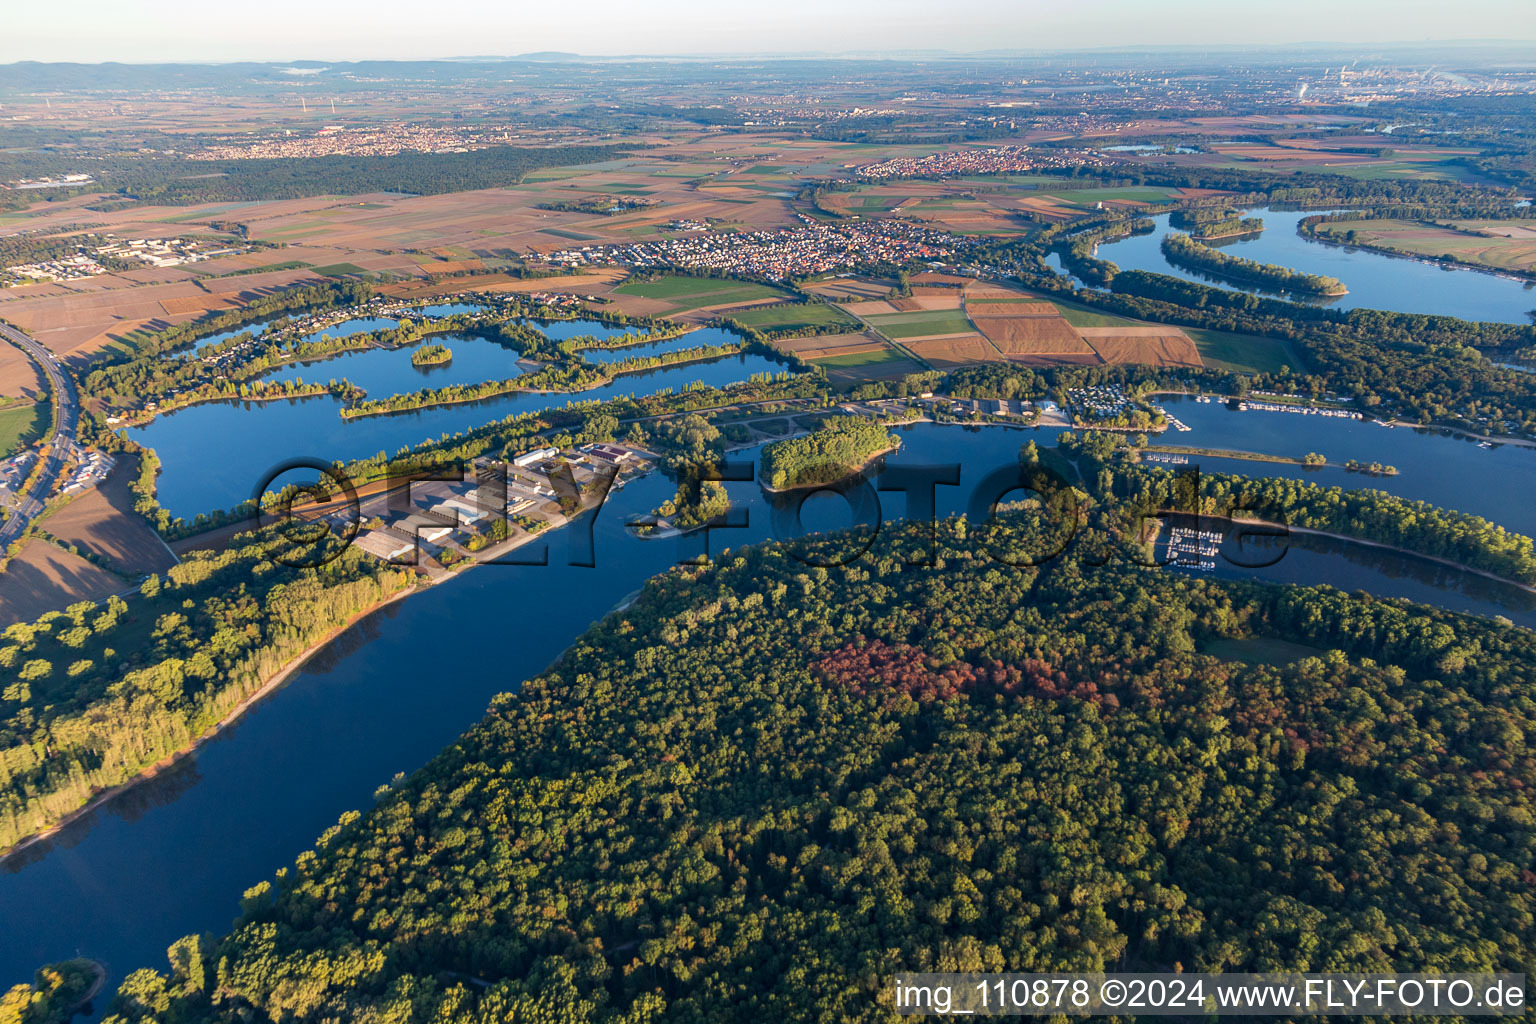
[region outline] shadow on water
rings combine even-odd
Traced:
[[[73,848],[95,829],[101,816],[108,815],[130,824],[140,821],[149,811],[172,805],[202,779],[195,757],[181,757],[155,775],[128,787],[80,818],[74,820],[46,839],[23,848],[0,860],[0,872],[12,874],[44,859],[54,852]]]
[[[343,662],[380,638],[385,632],[386,624],[397,617],[401,609],[401,604],[396,602],[370,613],[347,628],[309,657],[304,664],[304,672],[315,674],[327,674],[333,671]]]
[[[1216,574],[1223,578],[1248,578],[1270,582],[1309,585],[1329,585],[1348,592],[1365,591],[1379,597],[1401,598],[1451,610],[1487,616],[1503,616],[1520,625],[1536,629],[1536,594],[1516,585],[1418,556],[1324,536],[1297,533],[1283,540],[1251,535],[1245,541],[1241,555],[1231,538],[1223,545],[1222,554],[1250,562],[1266,561],[1263,556],[1284,553],[1273,566],[1245,570],[1221,558]]]

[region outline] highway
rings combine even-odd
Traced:
[[[10,516],[0,527],[0,551],[20,536],[35,517],[41,512],[66,460],[60,441],[75,442],[78,423],[78,398],[72,382],[58,367],[51,352],[39,343],[13,327],[0,322],[0,336],[25,350],[42,369],[48,380],[56,413],[56,432],[49,440],[49,454],[42,470],[27,493],[21,496]]]

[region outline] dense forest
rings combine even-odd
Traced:
[[[907,970],[1524,970],[1533,953],[1533,730],[1536,636],[1514,626],[1320,588],[1274,587],[1061,560],[1042,570],[1009,569],[978,551],[978,538],[1004,553],[1033,543],[1027,520],[1004,517],[983,528],[946,520],[931,564],[925,529],[885,530],[865,558],[838,570],[806,567],[861,539],[837,535],[740,551],[714,567],[678,569],[649,583],[636,604],[597,623],[549,672],[494,700],[487,718],[418,773],[381,791],[376,809],[347,813],[292,865],[250,889],[231,933],[178,941],[166,972],[136,971],[122,983],[108,1021],[398,1022],[892,1020],[890,976]]]
[[[62,819],[101,790],[123,782],[204,734],[305,648],[358,613],[411,586],[415,574],[387,566],[350,547],[313,569],[283,563],[320,563],[314,544],[292,543],[269,531],[238,537],[226,551],[194,550],[162,577],[153,576],[130,601],[114,597],[99,605],[85,600],[29,623],[15,623],[0,637],[0,805],[0,851]]]
[[[192,160],[177,156],[118,154],[103,158],[92,166],[98,182],[81,191],[107,191],[119,199],[178,205],[217,202],[241,202],[389,192],[428,195],[508,186],[519,183],[528,172],[544,167],[601,162],[632,150],[634,146],[577,146],[526,148],[504,146],[459,153],[402,152],[390,155],[336,155],[228,160]],[[16,162],[0,160],[0,169]]]
[[[1232,217],[1227,219],[1204,222],[1191,232],[1191,237],[1199,241],[1204,241],[1241,235],[1255,234],[1263,231],[1265,225],[1261,217],[1246,218]]]
[[[762,449],[763,483],[774,489],[792,488],[836,481],[863,467],[873,456],[900,447],[900,438],[888,433],[882,424],[859,416],[828,417],[818,429],[808,434],[773,442]]]
[[[1072,233],[1055,247],[1065,266],[1088,284],[1108,286],[1119,271],[1119,267],[1111,261],[1100,259],[1097,254],[1099,244],[1116,241],[1133,235],[1151,233],[1156,223],[1146,218],[1127,219],[1109,218],[1104,224]]]

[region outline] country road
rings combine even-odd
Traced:
[[[25,530],[35,516],[41,512],[66,459],[66,453],[59,441],[75,442],[78,423],[78,401],[72,381],[59,368],[51,351],[20,331],[0,322],[0,336],[25,350],[41,368],[49,381],[51,399],[55,404],[55,432],[49,439],[49,455],[31,489],[20,498],[10,517],[0,527],[0,550],[18,538]]]

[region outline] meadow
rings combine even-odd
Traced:
[[[775,298],[789,298],[789,292],[766,285],[722,279],[668,276],[646,281],[630,281],[614,289],[614,293],[670,302],[676,312],[705,306],[728,305]]]
[[[40,436],[47,428],[49,420],[48,406],[43,403],[17,403],[0,408],[0,457],[7,457]]]
[[[937,310],[869,316],[865,321],[884,335],[895,340],[951,334],[961,334],[973,332],[974,328],[964,312],[960,310]]]
[[[1536,222],[1525,220],[1474,220],[1452,221],[1445,225],[1413,220],[1382,220],[1326,222],[1318,226],[1318,233],[1342,244],[1355,244],[1383,249],[1405,255],[1432,258],[1450,255],[1458,261],[1496,269],[1526,272],[1536,270]],[[1352,230],[1354,238],[1345,238]]]
[[[1294,372],[1306,372],[1307,362],[1289,341],[1199,328],[1187,327],[1182,329],[1194,343],[1204,363],[1211,368],[1244,372],[1277,372],[1287,367]]]
[[[855,330],[858,326],[857,322],[834,306],[818,303],[798,303],[768,305],[731,312],[728,316],[744,325],[766,331],[798,331],[834,326]]]

